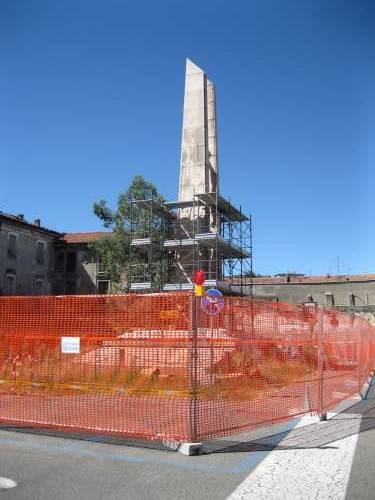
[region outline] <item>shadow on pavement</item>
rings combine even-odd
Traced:
[[[78,432],[67,432],[50,429],[25,426],[15,426],[3,424],[0,424],[0,431],[5,431],[25,433],[53,437],[82,440],[92,442],[97,442],[125,446],[144,448],[165,451],[177,451],[179,443],[171,442],[167,445],[160,441],[154,440],[149,440],[125,438],[116,436]]]
[[[327,421],[315,423],[265,437],[249,441],[223,441],[215,440],[205,444],[204,449],[205,453],[232,453],[241,452],[282,450],[315,448],[326,449],[335,449],[335,446],[329,446],[330,444],[355,434],[358,434],[375,428],[375,387],[372,382],[366,399],[359,402],[339,413]]]

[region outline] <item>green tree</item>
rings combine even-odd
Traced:
[[[154,184],[145,180],[142,176],[136,175],[127,190],[119,194],[116,210],[109,208],[105,199],[94,203],[93,208],[94,213],[102,222],[104,227],[111,230],[111,234],[91,243],[90,248],[100,259],[100,270],[104,272],[114,285],[115,289],[119,289],[123,282],[127,280],[130,251],[130,236],[142,238],[148,235],[151,229],[155,235],[161,232],[163,222],[161,216],[156,214],[152,215],[150,211],[140,204],[132,203],[137,200],[154,200],[161,203],[165,201]],[[137,267],[135,273],[141,273],[149,264],[147,260],[148,253],[145,249],[139,248],[136,252],[132,252],[132,265]]]

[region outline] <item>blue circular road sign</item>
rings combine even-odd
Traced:
[[[208,289],[202,298],[201,304],[202,308],[208,315],[213,316],[219,314],[222,310],[224,306],[224,298],[222,294],[219,290],[215,289]]]

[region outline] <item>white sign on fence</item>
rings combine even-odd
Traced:
[[[80,337],[61,337],[61,351],[62,353],[75,354],[79,354],[80,352]]]

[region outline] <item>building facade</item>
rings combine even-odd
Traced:
[[[107,293],[111,292],[111,283],[100,270],[100,264],[98,258],[89,248],[89,243],[109,233],[104,232],[74,233],[62,233],[43,227],[38,219],[31,223],[26,220],[23,215],[13,215],[0,212],[0,295],[39,295],[86,294]]]
[[[16,216],[0,212],[0,295],[41,295],[53,293],[55,257],[55,242],[63,237],[61,233],[42,227],[38,219],[31,223],[27,222],[22,215]]]
[[[331,308],[337,308],[343,310],[353,310],[375,312],[375,274],[363,274],[365,275],[315,276],[288,275],[277,277],[259,277],[253,278],[253,293],[256,298],[261,298],[278,301],[300,304],[307,302],[315,302],[321,306]]]

